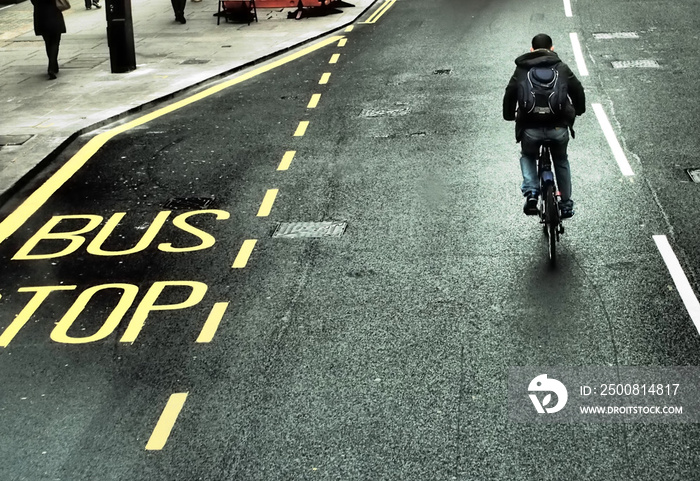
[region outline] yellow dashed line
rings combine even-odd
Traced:
[[[219,302],[214,305],[195,343],[207,343],[211,342],[219,326],[225,312],[229,304],[228,302]]]
[[[322,76],[319,82],[319,84],[323,85],[328,83],[331,73],[327,73],[329,72],[322,74]]]
[[[351,25],[349,26],[345,29],[345,32],[351,32],[355,26]]]
[[[234,262],[231,268],[242,268],[246,267],[249,258],[256,244],[257,240],[253,239],[249,239],[244,241]]]
[[[338,47],[344,47],[347,43],[347,38],[344,38],[340,40],[338,44]]]
[[[340,56],[340,54],[336,53],[337,54],[333,54],[329,62],[331,64],[336,64]]]
[[[296,53],[283,57],[278,60],[245,73],[233,79],[223,82],[198,93],[135,119],[94,137],[75,154],[55,173],[29,196],[25,201],[4,219],[0,223],[0,244],[14,233],[30,217],[66,182],[105,144],[117,135],[147,123],[221,91],[279,67],[320,49],[337,42],[342,36],[333,36],[321,42],[312,45]]]
[[[279,171],[284,171],[288,169],[296,153],[296,151],[286,151],[277,169]]]
[[[257,214],[258,217],[265,217],[269,215],[275,199],[278,193],[278,189],[268,189]]]
[[[309,124],[309,121],[300,121],[300,122],[294,134],[295,138],[296,137],[304,136]]]
[[[185,393],[176,393],[171,395],[150,437],[145,449],[148,450],[161,450],[165,445],[188,395],[186,391]]]
[[[308,109],[316,108],[318,104],[321,97],[321,94],[313,94],[308,105],[307,106]]]

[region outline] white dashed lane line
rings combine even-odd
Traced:
[[[612,127],[600,103],[593,103],[592,106],[594,110],[604,134],[610,146],[614,156],[623,175],[628,176],[633,176],[634,174],[623,150],[619,143]]]
[[[653,238],[664,260],[671,275],[677,290],[697,330],[700,334],[700,304],[678,260],[665,235],[655,235]]]
[[[572,11],[570,0],[565,0],[563,1],[564,5],[564,8],[566,17],[571,17],[573,16]]]
[[[588,71],[578,37],[577,33],[570,33],[570,39],[574,55],[577,65],[577,67],[581,76],[588,76]]]

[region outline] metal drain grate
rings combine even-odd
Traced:
[[[611,61],[613,68],[661,68],[657,61],[653,60],[634,60],[632,61]]]
[[[32,135],[0,135],[0,146],[18,146],[23,144],[34,136]]]
[[[694,183],[700,183],[700,168],[695,168],[697,169],[686,169],[686,171]]]
[[[433,74],[436,75],[447,75],[451,74],[452,70],[452,69],[447,68],[449,69],[438,69],[433,71]]]
[[[594,33],[593,36],[594,38],[599,40],[604,39],[638,39],[639,37],[636,32],[614,32],[612,33]]]
[[[408,107],[401,107],[403,108],[387,109],[363,109],[359,116],[367,118],[386,117],[395,117],[407,115],[411,109]]]
[[[199,210],[211,208],[214,206],[215,201],[215,197],[187,197],[185,198],[175,198],[171,199],[164,204],[164,208],[175,210]]]
[[[308,238],[331,237],[339,237],[344,233],[347,226],[347,222],[333,221],[328,221],[324,222],[302,222],[280,223],[272,235],[273,238]]]

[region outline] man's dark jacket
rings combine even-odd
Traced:
[[[508,121],[516,120],[516,141],[520,142],[524,128],[553,127],[559,126],[572,128],[576,116],[585,113],[585,96],[583,86],[568,66],[560,60],[556,53],[548,49],[538,49],[522,55],[515,59],[516,69],[506,88],[503,103],[503,118]],[[568,92],[571,102],[566,108],[565,114],[560,118],[545,122],[532,116],[522,115],[518,112],[516,116],[516,108],[518,100],[518,86],[526,77],[529,69],[536,66],[546,67],[555,66],[560,77],[567,78]]]

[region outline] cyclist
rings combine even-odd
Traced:
[[[503,103],[503,118],[508,121],[515,120],[516,142],[521,142],[521,157],[520,161],[523,178],[521,190],[526,199],[523,211],[528,215],[536,215],[539,190],[536,161],[543,140],[549,140],[553,163],[561,196],[560,208],[562,218],[571,218],[574,213],[571,197],[571,178],[567,150],[570,129],[574,138],[573,128],[575,117],[585,113],[585,96],[583,86],[568,66],[560,60],[554,49],[551,37],[545,34],[539,34],[532,38],[530,52],[522,55],[515,59],[516,68],[506,88]],[[518,86],[526,82],[529,69],[535,67],[555,67],[560,77],[566,78],[569,101],[566,106],[563,114],[552,119],[544,120],[536,118],[534,114],[526,115],[516,111],[518,103]]]

